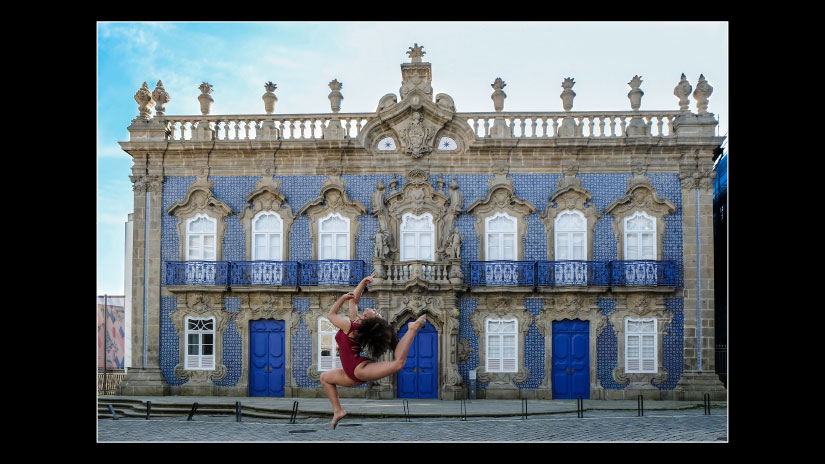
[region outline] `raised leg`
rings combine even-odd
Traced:
[[[408,324],[408,330],[398,343],[394,352],[394,361],[365,362],[356,367],[354,372],[356,377],[365,381],[370,381],[379,379],[398,372],[402,369],[406,362],[407,356],[413,340],[417,331],[424,327],[426,321],[426,317],[422,315],[419,319]]]
[[[338,423],[347,413],[341,406],[337,389],[337,385],[348,387],[354,387],[362,384],[364,382],[356,382],[347,376],[343,369],[339,368],[328,371],[322,373],[320,379],[322,385],[333,408],[333,413],[332,426],[334,430]]]

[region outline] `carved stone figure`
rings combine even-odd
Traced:
[[[460,252],[462,241],[460,234],[458,232],[457,228],[454,228],[451,234],[449,239],[449,243],[447,247],[447,254],[449,258],[460,258]]]
[[[386,259],[390,251],[388,233],[379,227],[374,237],[374,245],[375,249],[374,256],[380,259]]]

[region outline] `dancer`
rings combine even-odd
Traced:
[[[343,367],[323,372],[320,380],[333,408],[332,428],[336,428],[338,423],[347,413],[340,404],[337,386],[350,387],[358,386],[368,381],[376,380],[398,372],[403,368],[412,342],[417,331],[426,325],[426,316],[422,315],[416,321],[408,323],[408,332],[399,340],[395,331],[373,308],[366,308],[362,315],[358,315],[358,302],[363,291],[367,284],[375,279],[370,276],[363,279],[354,291],[341,296],[333,305],[326,317],[334,325],[340,329],[336,334],[335,339],[338,345],[341,361]],[[394,361],[375,361],[359,354],[363,351],[375,358],[382,356],[389,349],[394,349]],[[349,320],[336,314],[345,301],[349,301]]]

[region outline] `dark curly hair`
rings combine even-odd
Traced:
[[[394,350],[399,342],[397,334],[386,320],[376,317],[363,320],[360,325],[357,331],[357,338],[363,351],[372,357],[377,358],[381,356],[390,349]]]

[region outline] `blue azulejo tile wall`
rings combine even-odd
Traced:
[[[301,315],[301,318],[298,327],[292,335],[292,375],[297,387],[315,387],[320,386],[320,382],[314,382],[308,378],[307,371],[311,364],[312,350],[311,334],[304,320],[304,316],[309,310],[310,302],[310,298],[293,298],[293,307],[295,312]]]
[[[458,369],[463,379],[464,385],[469,385],[469,371],[479,368],[478,341],[478,337],[473,328],[470,318],[472,314],[476,311],[478,302],[477,298],[461,298],[459,301],[459,341],[464,340],[469,344],[469,357],[464,361],[458,360]],[[477,388],[481,389],[481,384],[477,384]],[[482,384],[485,388],[487,384]]]
[[[663,341],[663,367],[668,371],[668,378],[661,384],[657,384],[653,383],[653,385],[662,390],[674,390],[681,377],[684,367],[684,317],[683,306],[684,300],[681,298],[665,298],[665,305],[667,310],[674,314]]]
[[[179,386],[187,382],[178,379],[174,374],[174,368],[180,362],[180,338],[175,330],[170,314],[176,309],[177,303],[177,297],[173,296],[161,296],[161,311],[159,325],[160,336],[159,345],[159,363],[162,374],[167,383],[172,386]]]
[[[618,364],[618,339],[614,329],[608,318],[607,323],[601,334],[597,339],[597,375],[602,387],[608,390],[623,390],[627,385],[620,384],[615,381],[613,377],[613,372]],[[606,317],[615,310],[615,298],[600,298],[597,303],[601,309],[604,316]]]
[[[545,340],[543,336],[536,327],[535,318],[540,315],[543,307],[543,298],[525,298],[526,311],[534,316],[533,320],[530,325],[525,339],[519,342],[524,344],[524,356],[523,365],[528,368],[529,375],[526,381],[521,383],[515,383],[519,388],[529,390],[538,388],[543,380],[545,372]]]
[[[215,385],[225,387],[236,386],[241,377],[243,364],[242,355],[243,357],[243,340],[235,323],[234,316],[238,314],[240,308],[241,300],[239,297],[225,297],[224,302],[225,310],[233,315],[226,327],[223,334],[222,341],[222,360],[217,360],[226,367],[227,371],[226,377],[219,381],[214,382]]]

